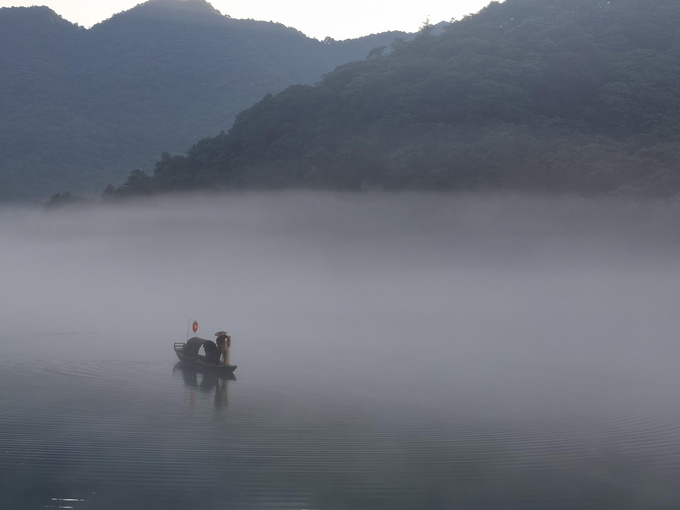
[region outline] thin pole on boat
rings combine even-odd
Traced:
[[[190,333],[191,325],[191,319],[188,319],[187,326],[187,341],[188,341]]]

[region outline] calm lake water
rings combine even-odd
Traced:
[[[88,211],[39,212],[19,209],[0,210],[0,279],[2,286],[0,349],[0,508],[17,509],[456,509],[680,509],[680,334],[680,205],[558,199],[408,195],[336,195],[312,193],[195,197]],[[209,339],[221,328],[231,333],[235,379],[220,379],[181,369],[173,353],[172,342],[186,341],[188,320],[199,321],[198,335]]]

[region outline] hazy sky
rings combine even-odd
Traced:
[[[235,18],[250,18],[267,21],[273,20],[298,29],[309,36],[321,39],[327,36],[342,39],[390,30],[415,31],[428,16],[434,22],[446,20],[480,10],[489,0],[337,0],[211,0],[212,5],[223,13]],[[0,0],[0,7],[42,5],[47,5],[68,20],[88,27],[121,11],[127,10],[143,1],[135,0]]]

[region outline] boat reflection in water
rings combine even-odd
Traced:
[[[173,373],[181,373],[186,388],[190,390],[189,399],[190,406],[194,408],[196,397],[196,392],[207,394],[214,394],[214,403],[215,409],[224,410],[228,407],[228,387],[230,381],[236,381],[236,376],[232,373],[219,374],[201,371],[182,362],[177,362],[173,368]]]

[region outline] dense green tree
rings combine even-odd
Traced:
[[[52,195],[49,201],[44,204],[45,209],[54,209],[69,206],[76,206],[93,205],[94,201],[90,199],[73,195],[69,192],[62,193],[59,193]]]
[[[677,194],[680,190],[678,163],[680,125],[680,3],[669,0],[505,0],[436,31],[426,24],[412,41],[395,40],[389,53],[377,48],[365,60],[349,63],[324,76],[316,85],[297,85],[265,98],[237,116],[231,131],[201,141],[184,156],[162,159],[161,168],[171,164],[172,170],[158,170],[150,180],[154,191],[177,189],[167,185],[167,174],[184,188],[301,186],[349,189],[516,189],[559,192]]]

